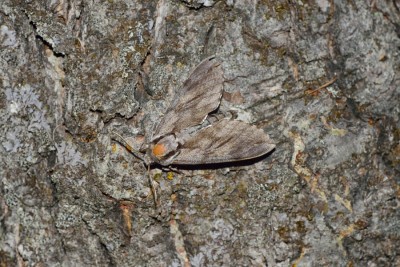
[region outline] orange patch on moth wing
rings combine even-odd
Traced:
[[[153,147],[152,151],[153,155],[157,157],[160,157],[166,153],[166,149],[165,145],[161,144],[157,144]]]

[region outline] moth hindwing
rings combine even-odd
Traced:
[[[155,162],[164,166],[171,165],[190,165],[218,163],[237,161],[259,157],[271,151],[275,146],[273,142],[264,131],[241,121],[223,119],[188,135],[185,130],[191,127],[202,124],[207,115],[218,108],[222,97],[224,78],[222,67],[213,57],[209,57],[200,63],[189,76],[182,86],[181,90],[176,93],[175,97],[163,118],[159,123],[147,147],[147,157],[151,162]]]

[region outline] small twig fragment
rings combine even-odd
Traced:
[[[308,95],[317,95],[320,90],[324,89],[329,86],[333,84],[337,79],[337,76],[335,76],[335,77],[321,86],[316,89],[309,89],[304,92]]]

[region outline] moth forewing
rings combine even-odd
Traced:
[[[204,60],[197,66],[184,83],[182,88],[177,91],[174,100],[155,130],[152,140],[153,141],[169,134],[178,133],[189,127],[201,124],[206,116],[211,112],[218,108],[222,96],[223,84],[224,80],[222,67],[220,65],[213,56]]]
[[[203,164],[224,163],[256,158],[266,154],[275,148],[275,144],[264,131],[254,126],[241,121],[224,119],[198,131],[184,142],[179,149],[179,153],[174,157],[173,164],[180,165]]]

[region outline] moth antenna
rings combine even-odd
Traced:
[[[113,138],[112,139],[117,142],[124,146],[126,149],[136,157],[140,159],[141,161],[146,162],[146,161],[143,155],[142,155],[136,151],[135,150],[129,143],[126,139],[121,136],[121,135],[114,131],[112,131],[113,134],[117,136],[120,140]],[[121,141],[122,139],[122,143]]]
[[[146,141],[148,141],[148,142],[153,139],[153,134],[155,131],[156,126],[157,128],[157,124],[153,122],[153,124],[151,128],[152,130],[150,134],[150,139]]]
[[[155,188],[153,179],[151,178],[150,171],[151,164],[146,159],[144,156],[136,152],[126,139],[121,136],[121,135],[114,131],[111,132],[114,134],[123,141],[123,146],[131,153],[142,161],[145,167],[147,166],[147,171],[149,182],[150,187],[155,205],[157,208],[159,205],[159,203],[156,188]],[[119,143],[121,143],[121,141],[114,138],[111,138],[114,140]]]

